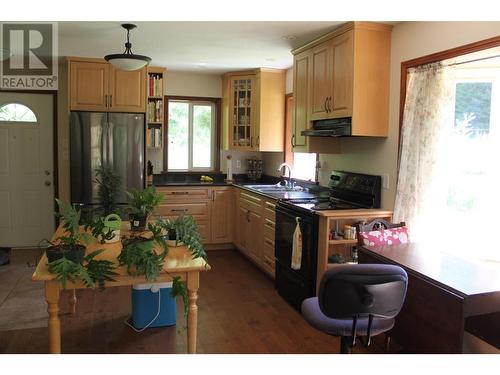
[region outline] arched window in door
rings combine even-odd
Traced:
[[[22,104],[18,103],[8,103],[6,104],[0,105],[0,122],[37,122],[37,118],[34,112],[28,107]]]

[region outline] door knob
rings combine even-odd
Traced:
[[[50,171],[49,170],[46,170],[44,171],[45,175],[48,175],[46,176],[50,175]]]
[[[51,182],[47,180],[44,182],[45,186],[51,186]]]

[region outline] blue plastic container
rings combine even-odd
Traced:
[[[176,300],[171,296],[172,282],[166,283],[142,284],[133,285],[132,292],[132,323],[135,328],[141,329],[147,326],[148,328],[153,327],[170,326],[176,324]]]

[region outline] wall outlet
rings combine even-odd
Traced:
[[[382,177],[382,188],[388,190],[389,188],[389,174],[383,174]]]
[[[236,169],[241,169],[241,160],[237,159],[236,162]]]

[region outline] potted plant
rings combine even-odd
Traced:
[[[174,220],[162,219],[157,220],[157,225],[163,229],[165,239],[169,246],[177,246],[186,245],[193,254],[194,258],[200,257],[207,260],[207,256],[203,247],[201,237],[196,223],[191,215],[181,215]]]
[[[161,193],[157,193],[155,187],[152,185],[146,188],[142,191],[137,190],[133,190],[127,193],[129,200],[128,212],[132,230],[145,231],[149,217],[157,206],[161,205],[164,195]]]
[[[118,195],[121,183],[121,177],[116,173],[112,167],[103,165],[96,169],[96,176],[94,181],[97,183],[97,196],[99,204],[98,213],[104,216],[119,213],[118,202]]]
[[[59,218],[61,219],[62,225],[65,231],[63,235],[59,237],[46,249],[46,253],[49,263],[53,262],[64,257],[79,265],[83,260],[85,253],[85,244],[89,243],[92,237],[88,233],[80,232],[80,211],[76,210],[72,205],[67,202],[64,202],[56,198],[57,203],[59,207]]]
[[[64,289],[65,289],[68,281],[74,282],[78,279],[81,279],[87,287],[95,288],[96,283],[100,290],[104,289],[106,281],[114,281],[113,276],[118,275],[114,270],[115,268],[114,263],[108,260],[97,260],[94,258],[104,250],[100,249],[89,254],[83,258],[82,263],[75,262],[65,257],[53,261],[48,264],[48,268],[51,273],[54,273]]]
[[[85,230],[90,231],[92,234],[101,244],[118,242],[121,237],[120,226],[121,228],[121,218],[116,214],[111,214],[105,217],[88,218],[84,226]]]
[[[168,247],[161,233],[161,227],[149,222],[148,227],[152,234],[152,237],[140,236],[135,236],[128,238],[122,239],[122,249],[118,259],[120,266],[126,265],[128,274],[135,275],[143,275],[148,280],[153,280],[157,278],[163,265],[164,260],[168,253]],[[158,246],[162,250],[159,252],[155,251]]]

